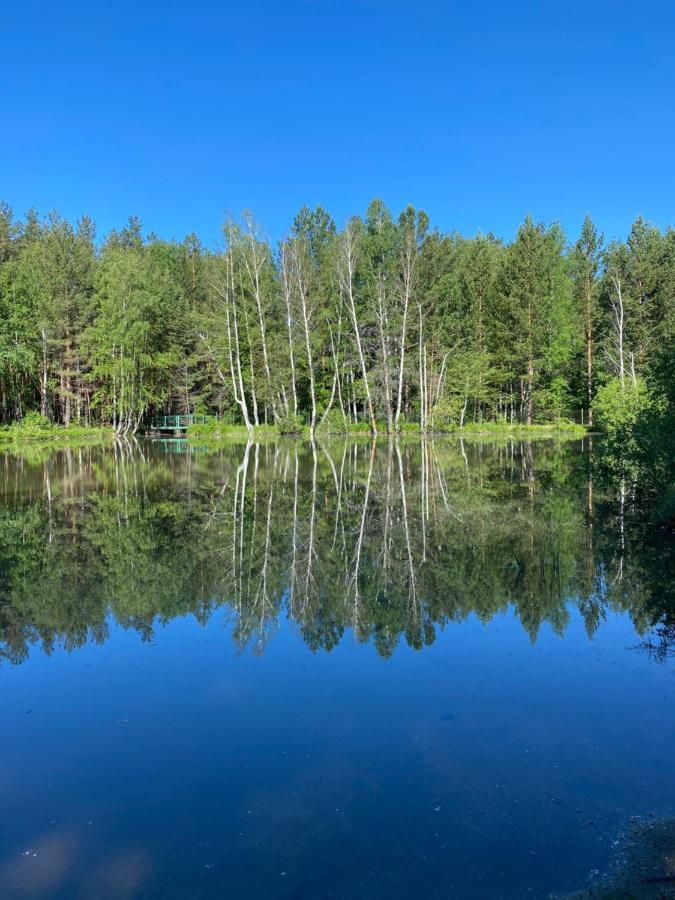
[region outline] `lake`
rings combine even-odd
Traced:
[[[675,553],[672,536],[650,530],[626,483],[599,483],[594,466],[603,445],[583,442],[363,442],[234,444],[213,452],[191,449],[182,441],[126,443],[110,448],[0,455],[0,803],[0,898],[542,898],[583,888],[607,870],[629,828],[675,815],[675,676],[671,647]]]

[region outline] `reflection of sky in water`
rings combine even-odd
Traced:
[[[330,654],[311,654],[286,624],[261,657],[236,653],[219,616],[203,628],[184,618],[161,628],[151,646],[114,626],[108,643],[71,654],[34,655],[26,666],[3,669],[2,686],[6,726],[2,804],[13,816],[4,819],[2,885],[20,884],[27,896],[92,896],[93,885],[107,884],[101,896],[200,896],[220,896],[225,883],[230,896],[369,896],[414,895],[525,896],[572,885],[611,856],[611,841],[631,815],[669,815],[675,802],[671,767],[675,742],[672,672],[627,649],[635,635],[626,617],[611,618],[591,643],[576,617],[562,641],[545,628],[535,646],[511,616],[502,616],[486,627],[474,620],[446,628],[434,645],[419,652],[403,647],[388,661],[348,638]]]
[[[437,628],[436,640],[418,652],[402,638],[390,659],[380,656],[372,642],[358,643],[349,630],[330,652],[311,652],[285,608],[262,655],[236,648],[232,610],[217,609],[203,626],[186,614],[156,626],[150,642],[110,620],[107,640],[68,653],[57,647],[49,657],[35,649],[21,665],[0,667],[0,702],[4,726],[1,770],[0,887],[8,896],[43,897],[536,897],[582,884],[591,869],[606,867],[613,841],[632,816],[671,816],[675,803],[672,763],[675,753],[672,665],[657,665],[635,647],[639,640],[629,614],[608,610],[591,641],[575,601],[567,603],[570,619],[563,638],[544,622],[534,644],[511,608],[484,625],[475,616]],[[264,527],[269,496],[260,482],[259,513]]]

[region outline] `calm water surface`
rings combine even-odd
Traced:
[[[674,539],[648,529],[625,485],[594,485],[588,444],[415,444],[237,445],[210,454],[159,442],[108,449],[0,458],[0,898],[542,898],[584,886],[594,870],[606,869],[618,838],[632,822],[675,815],[675,672],[667,642],[673,607]]]

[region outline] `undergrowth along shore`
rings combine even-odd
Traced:
[[[18,423],[0,427],[0,448],[30,444],[47,444],[53,446],[76,446],[85,444],[113,442],[117,436],[111,427],[93,427],[77,425],[64,426],[52,423],[38,414],[31,413]],[[565,437],[578,438],[589,433],[587,427],[565,420],[531,425],[486,422],[482,424],[468,424],[463,427],[439,427],[427,430],[424,435],[436,437],[458,437],[476,439]],[[185,435],[190,443],[198,445],[229,443],[248,439],[249,434],[245,426],[214,420],[207,423],[190,425]],[[309,428],[295,422],[293,427],[270,425],[255,426],[251,435],[256,441],[281,437],[309,438]],[[371,438],[370,429],[367,422],[343,425],[332,422],[317,429],[317,436],[334,437]],[[421,437],[422,433],[418,423],[404,423],[396,436],[403,437]],[[387,438],[386,422],[378,423],[378,437]]]
[[[424,436],[493,439],[503,437],[536,438],[551,437],[567,437],[578,438],[590,433],[586,427],[566,420],[551,423],[527,425],[502,423],[469,424],[463,427],[428,429]],[[191,425],[187,431],[187,439],[193,444],[217,444],[247,439],[249,431],[243,426],[214,421],[203,424]],[[371,438],[368,422],[337,426],[333,423],[328,427],[317,427],[317,437],[340,437]],[[253,426],[252,435],[256,440],[279,437],[309,437],[309,429],[305,426],[285,428],[274,425]],[[417,423],[404,423],[398,435],[402,437],[421,437],[422,433]],[[378,437],[388,438],[386,423],[378,423]]]
[[[76,425],[65,426],[53,423],[38,413],[29,413],[22,420],[11,425],[0,426],[0,449],[28,444],[48,444],[56,447],[61,446],[77,446],[86,444],[113,443],[115,436],[115,431],[110,427],[95,427]]]

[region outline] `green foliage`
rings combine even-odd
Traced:
[[[346,434],[349,427],[345,422],[340,410],[332,408],[325,416],[319,426],[319,431],[328,434]]]
[[[634,383],[629,380],[622,385],[620,379],[613,379],[599,389],[594,402],[594,410],[598,427],[612,435],[621,435],[625,436],[631,433],[641,416],[649,410],[652,402],[645,380],[639,379]]]
[[[587,432],[586,427],[565,418],[561,418],[544,424],[534,424],[529,426],[518,422],[512,423],[503,420],[494,422],[470,423],[463,427],[460,432],[462,437],[471,438],[475,437],[493,440],[500,438],[527,438],[528,440],[556,438],[568,438],[577,439],[584,436]]]
[[[486,233],[470,237],[433,230],[424,211],[409,206],[396,216],[379,198],[349,222],[349,243],[325,209],[303,207],[294,219],[288,239],[276,250],[249,213],[224,223],[222,250],[207,251],[193,233],[178,243],[144,235],[139,218],[96,243],[93,223],[85,217],[73,225],[54,213],[43,219],[31,211],[22,222],[0,203],[0,426],[23,421],[24,434],[41,429],[26,416],[37,411],[55,425],[112,428],[118,433],[137,433],[152,415],[203,413],[217,416],[221,424],[191,431],[191,440],[228,441],[236,434],[299,434],[332,405],[320,429],[327,434],[369,434],[371,413],[380,434],[392,429],[443,433],[458,429],[523,433],[536,425],[567,431],[564,420],[588,422],[597,404],[596,420],[605,429],[624,432],[643,456],[649,451],[661,484],[666,484],[675,401],[675,233],[637,219],[626,239],[607,245],[588,216],[571,247],[558,224],[537,223],[528,215],[510,243]],[[626,398],[617,397],[616,376],[626,385]],[[636,397],[630,395],[634,379],[640,386]]]
[[[114,434],[110,428],[71,425],[67,427],[50,422],[48,418],[37,412],[30,412],[20,421],[9,426],[0,426],[0,445],[9,444],[18,449],[31,444],[42,444],[72,446],[90,443],[104,443],[112,441]]]
[[[277,431],[280,435],[295,436],[303,434],[306,429],[300,416],[290,413],[287,415],[278,416],[275,422],[275,426]]]
[[[54,426],[47,417],[36,411],[31,411],[25,415],[23,419],[15,425],[25,433],[34,432],[39,434],[48,432],[52,430]]]

